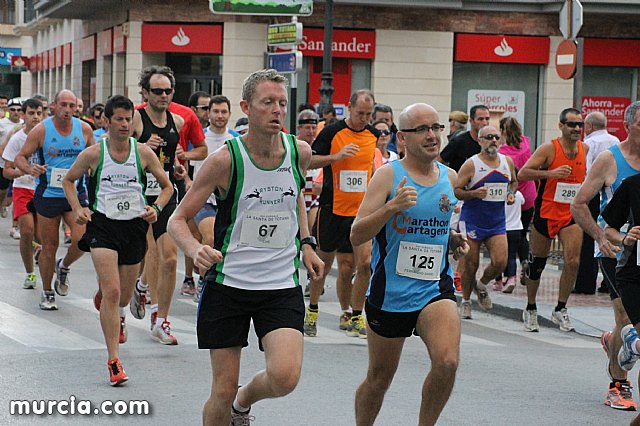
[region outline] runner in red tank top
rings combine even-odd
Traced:
[[[529,266],[525,276],[528,302],[523,314],[523,321],[527,331],[539,331],[537,316],[536,297],[540,281],[540,277],[544,269],[552,241],[557,235],[562,243],[564,263],[559,285],[558,302],[550,318],[564,331],[570,331],[574,329],[567,312],[566,304],[574,286],[579,264],[579,259],[582,242],[582,232],[571,216],[570,205],[584,179],[586,172],[586,155],[588,148],[580,139],[584,124],[580,111],[569,107],[561,112],[559,128],[562,133],[561,137],[540,146],[522,168],[518,175],[518,180],[538,180],[539,184],[531,237],[531,251],[529,257]]]

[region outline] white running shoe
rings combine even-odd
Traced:
[[[559,311],[553,310],[551,318],[554,324],[559,325],[560,330],[567,332],[573,331],[574,327],[572,324],[568,314],[567,308],[564,308]]]
[[[527,331],[535,332],[539,332],[539,327],[537,315],[537,310],[527,310],[523,310],[522,318],[524,326]]]

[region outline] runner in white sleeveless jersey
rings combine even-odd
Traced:
[[[309,236],[303,199],[304,177],[311,158],[309,145],[281,132],[287,106],[286,79],[274,70],[256,71],[245,80],[240,107],[250,122],[247,135],[233,139],[206,160],[191,189],[178,207],[169,224],[169,232],[186,254],[193,258],[197,267],[208,269],[199,307],[198,320],[198,344],[201,349],[209,349],[214,378],[210,397],[204,408],[203,423],[212,426],[245,425],[250,421],[249,409],[259,400],[283,396],[293,391],[300,378],[303,349],[304,302],[298,276],[299,252],[304,251],[303,261],[314,279],[322,275],[323,264],[314,252],[315,241]],[[241,349],[246,345],[251,319],[266,359],[266,369],[256,374],[251,381],[236,392],[239,375]],[[214,247],[201,244],[191,234],[186,223],[197,213],[212,192],[216,195],[218,208],[215,226]]]
[[[82,152],[63,180],[63,188],[75,215],[76,224],[86,225],[86,232],[79,242],[79,248],[90,253],[99,279],[102,296],[100,307],[100,320],[107,347],[110,384],[116,387],[129,379],[119,361],[118,344],[126,342],[125,310],[131,298],[138,273],[147,248],[145,237],[150,223],[155,222],[159,213],[168,202],[173,192],[173,188],[154,152],[146,145],[137,143],[135,139],[130,137],[134,107],[130,99],[117,94],[110,99],[105,106],[104,115],[109,124],[108,137],[101,139],[98,144]],[[89,208],[81,206],[73,181],[88,173],[89,177]],[[145,191],[147,182],[146,173],[153,174],[162,189],[154,204],[148,206]]]

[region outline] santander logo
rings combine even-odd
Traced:
[[[189,44],[191,40],[190,39],[185,33],[182,27],[180,27],[176,35],[174,35],[171,39],[171,41],[174,45],[179,46],[185,46]]]
[[[505,57],[509,56],[513,54],[513,47],[509,46],[505,38],[503,38],[500,44],[501,45],[496,46],[494,50],[494,53],[499,56],[504,57]]]

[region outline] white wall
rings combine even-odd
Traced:
[[[445,124],[449,114],[452,82],[454,34],[447,32],[430,32],[383,30],[377,30],[376,35],[376,55],[372,70],[372,89],[376,97],[376,101],[393,107],[395,120],[405,107],[413,103],[422,102],[432,105],[439,113],[441,122]]]
[[[242,85],[245,78],[253,72],[264,68],[264,53],[267,47],[266,37],[267,33],[267,24],[243,23],[228,23],[224,24],[223,50],[224,54],[222,65],[222,94],[230,99],[232,106],[233,121],[243,115],[240,110],[239,103],[241,99]]]
[[[555,64],[555,56],[557,48],[562,39],[561,37],[551,37],[550,54],[550,58],[548,66],[546,67],[543,100],[543,109],[542,138],[540,139],[542,143],[551,141],[552,139],[560,136],[560,131],[558,130],[559,116],[560,112],[564,109],[573,105],[573,79],[569,80],[563,80],[557,74]]]

